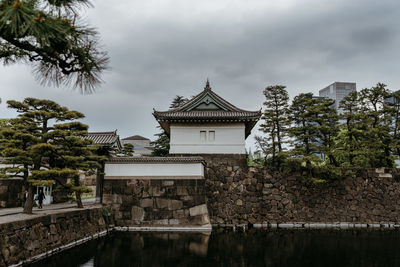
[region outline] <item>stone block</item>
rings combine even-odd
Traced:
[[[153,207],[153,199],[151,198],[144,198],[146,199],[141,199],[140,202],[140,207],[144,208],[147,207]]]
[[[163,181],[162,185],[163,183],[163,186],[173,186],[174,185],[174,181],[173,180],[169,180],[167,181]]]
[[[240,199],[239,198],[236,202],[236,205],[241,206],[243,205],[243,201]]]
[[[156,220],[152,222],[156,225],[167,225],[169,224],[169,220],[167,219],[163,219],[161,220]]]
[[[0,186],[0,194],[5,194],[7,192],[8,188],[8,186]]]
[[[186,187],[182,186],[177,186],[177,195],[180,196],[184,196],[188,195],[188,191],[187,191]]]
[[[134,205],[131,209],[131,216],[132,220],[137,221],[143,221],[145,213],[143,208],[135,206]]]
[[[57,233],[57,229],[55,225],[53,224],[51,224],[50,227],[50,232],[52,235],[56,235]]]
[[[178,210],[182,208],[183,206],[183,202],[178,200],[169,200],[168,203],[168,210]]]
[[[168,201],[168,199],[158,198],[156,200],[156,207],[161,209],[169,207],[168,206],[169,199]]]
[[[206,204],[201,204],[203,205],[200,205],[193,207],[189,209],[190,216],[195,216],[204,214],[208,214],[208,212]]]
[[[181,224],[181,221],[178,219],[169,219],[169,224],[172,225],[177,225]]]
[[[155,186],[151,187],[149,189],[149,194],[152,196],[160,196],[164,194],[165,192],[165,190],[160,188],[161,187]]]

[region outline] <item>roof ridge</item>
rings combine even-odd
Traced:
[[[122,139],[123,140],[128,140],[134,138],[134,137],[139,138],[142,140],[151,140],[148,138],[144,137],[140,135],[132,135],[134,136],[130,136]]]
[[[101,132],[88,132],[88,134],[115,134],[116,135],[117,134],[116,131],[115,129],[115,131]]]

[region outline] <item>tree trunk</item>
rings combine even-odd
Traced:
[[[81,198],[81,193],[79,191],[75,191],[76,201],[78,209],[79,208],[83,208],[83,206]]]
[[[33,188],[32,184],[29,183],[28,188],[28,193],[26,201],[24,206],[23,213],[30,214],[32,214],[33,204],[34,203],[33,196]]]
[[[76,201],[78,209],[79,208],[83,208],[83,206],[81,198],[81,193],[78,188],[78,190],[75,191]],[[79,175],[75,177],[74,178],[74,185],[78,187],[80,186],[80,182]]]

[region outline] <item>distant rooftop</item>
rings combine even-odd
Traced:
[[[89,132],[87,138],[90,139],[96,144],[103,146],[117,146],[120,150],[122,147],[122,146],[120,142],[119,137],[117,133],[117,130],[109,132]]]
[[[133,135],[135,136],[126,137],[128,138],[124,138],[121,140],[151,140],[149,139],[139,135]]]

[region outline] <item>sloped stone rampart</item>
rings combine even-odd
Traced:
[[[271,224],[291,222],[302,222],[307,223],[320,222],[324,223],[347,222],[367,224],[400,224],[400,173],[398,169],[386,170],[365,170],[355,177],[350,177],[321,184],[309,185],[305,184],[301,175],[294,176],[276,172],[271,172],[268,168],[262,167],[243,168],[239,163],[217,160],[207,160],[205,191],[207,195],[207,202],[211,223],[215,225],[262,224]]]
[[[15,264],[43,255],[60,250],[64,247],[79,240],[92,236],[107,229],[102,213],[102,208],[98,207],[82,209],[71,211],[62,211],[55,214],[41,216],[30,219],[0,224],[0,266],[8,266]]]
[[[159,179],[155,180],[147,179],[107,179],[104,181],[103,204],[109,208],[112,214],[116,226],[198,226],[205,225],[210,223],[206,204],[206,194],[204,190],[204,179]]]

